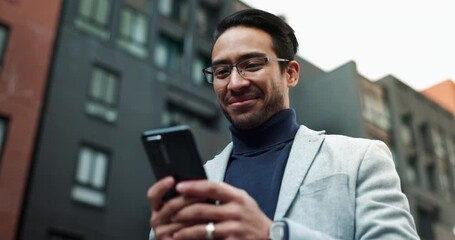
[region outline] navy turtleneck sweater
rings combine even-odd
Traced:
[[[250,130],[239,130],[232,126],[230,127],[233,143],[233,149],[226,172],[224,181],[234,186],[245,190],[248,194],[254,198],[263,212],[271,219],[273,219],[285,167],[294,138],[299,126],[296,121],[295,111],[292,109],[285,109],[274,115],[266,122],[258,128]]]

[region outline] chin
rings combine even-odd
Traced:
[[[242,114],[238,114],[235,116],[229,116],[228,119],[231,123],[234,126],[238,129],[242,130],[246,130],[256,128],[258,127],[265,122],[264,116],[261,115],[256,113],[248,113],[250,112]]]

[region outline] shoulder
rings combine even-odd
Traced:
[[[371,139],[355,137],[345,136],[347,135],[326,134],[325,131],[316,131],[309,128],[303,125],[301,125],[296,135],[296,140],[318,138],[323,138],[323,142],[321,146],[321,149],[350,153],[359,151],[363,152],[370,151],[381,151],[390,152],[389,148],[383,141]]]
[[[317,132],[309,129],[305,126],[301,126],[296,136],[293,147],[302,151],[309,148],[316,143],[320,142],[316,156],[316,162],[323,164],[324,163],[331,165],[338,166],[343,169],[347,167],[352,168],[351,170],[359,169],[365,162],[372,165],[383,164],[394,165],[391,152],[387,145],[383,141],[377,140],[340,135],[328,134],[322,131]],[[319,139],[319,141],[315,140],[312,143],[312,139]]]

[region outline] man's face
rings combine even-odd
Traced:
[[[254,78],[245,78],[241,76],[235,67],[227,78],[214,81],[214,89],[217,95],[219,103],[225,115],[234,126],[239,129],[251,129],[260,126],[273,115],[278,112],[289,107],[289,79],[293,74],[290,75],[287,70],[283,73],[280,72],[279,62],[275,61],[270,61],[261,69],[254,73]],[[218,64],[235,64],[243,60],[253,57],[277,57],[272,48],[272,37],[263,31],[255,28],[239,26],[228,29],[218,38],[214,45],[212,53],[212,62]]]

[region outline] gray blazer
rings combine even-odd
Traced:
[[[335,135],[326,135],[322,132],[315,132],[302,125],[297,133],[291,149],[281,186],[274,220],[282,219],[288,223],[290,239],[391,239],[419,239],[416,232],[414,222],[410,212],[407,198],[401,191],[399,177],[395,169],[391,154],[387,146],[381,141],[364,139]],[[206,171],[210,180],[218,182],[223,181],[227,165],[232,149],[232,142],[220,154],[205,164]]]

